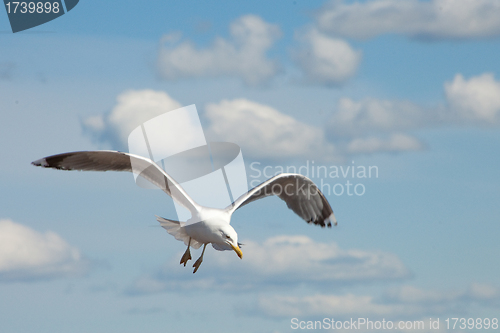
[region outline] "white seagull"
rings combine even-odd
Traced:
[[[234,250],[239,257],[243,256],[236,231],[230,224],[232,214],[239,208],[253,201],[272,195],[276,195],[286,202],[287,206],[308,223],[313,223],[322,227],[338,225],[331,207],[322,193],[310,179],[300,174],[284,173],[276,175],[242,195],[230,205],[224,209],[205,207],[198,204],[189,196],[179,184],[153,161],[142,156],[116,151],[82,151],[65,153],[46,157],[31,163],[36,166],[66,170],[95,171],[125,171],[137,173],[172,197],[177,202],[190,211],[192,218],[185,223],[158,217],[157,218],[163,228],[177,239],[184,242],[187,248],[180,261],[185,267],[187,262],[191,258],[190,247],[197,249],[203,244],[203,250],[201,255],[193,265],[195,274],[202,262],[206,246],[211,243],[214,249],[221,251],[228,250]]]

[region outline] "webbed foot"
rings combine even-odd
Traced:
[[[196,272],[201,264],[203,260],[203,257],[198,258],[197,261],[193,264],[193,268],[194,266],[195,268],[193,272],[193,274],[196,273]]]
[[[194,272],[193,270],[193,274],[196,273],[196,272],[201,264],[202,263],[204,254],[207,244],[204,244],[203,250],[201,255],[196,261],[193,265],[194,268],[195,266]]]
[[[184,264],[184,268],[186,266],[187,262],[187,261],[192,259],[189,247],[188,247],[184,254],[183,255],[180,261],[180,264]]]

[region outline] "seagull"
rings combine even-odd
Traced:
[[[275,195],[284,201],[291,210],[308,223],[330,228],[332,224],[337,225],[336,219],[329,203],[315,184],[308,178],[300,174],[288,173],[281,173],[267,180],[242,195],[226,208],[221,209],[202,206],[195,202],[176,181],[152,160],[141,156],[117,151],[83,151],[66,153],[49,156],[32,162],[34,166],[64,170],[95,171],[123,171],[134,172],[161,189],[175,201],[190,211],[192,217],[186,222],[181,222],[156,216],[157,220],[166,231],[178,240],[183,241],[187,248],[180,261],[185,266],[191,258],[190,248],[198,249],[203,245],[202,254],[193,265],[195,274],[201,265],[207,244],[211,244],[214,249],[219,251],[232,250],[242,259],[243,255],[236,231],[230,224],[232,214],[239,208],[252,202],[268,196]]]

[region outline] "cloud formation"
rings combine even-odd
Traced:
[[[434,128],[447,125],[456,126],[498,126],[500,122],[500,84],[490,72],[466,79],[459,73],[450,81],[444,83],[445,102],[435,107],[426,107],[404,100],[384,100],[372,98],[365,98],[357,101],[349,98],[340,98],[324,128],[303,123],[268,105],[242,98],[206,104],[204,114],[209,123],[204,129],[209,139],[237,143],[242,149],[244,156],[256,159],[283,160],[306,159],[329,162],[339,162],[351,155],[390,152],[418,151],[425,148],[425,144],[413,135],[415,131],[425,128]],[[127,151],[127,138],[131,131],[142,123],[156,116],[181,107],[180,103],[164,92],[151,90],[129,90],[117,96],[117,103],[110,112],[82,119],[82,127],[95,141],[109,145],[114,149]]]
[[[382,317],[395,319],[400,318],[417,318],[425,315],[434,316],[447,313],[452,314],[463,313],[470,304],[499,305],[500,297],[500,290],[494,286],[474,283],[464,290],[437,291],[420,289],[409,285],[389,290],[380,299],[372,296],[348,294],[343,295],[325,294],[317,294],[308,296],[272,295],[260,295],[258,302],[258,307],[261,312],[272,317],[310,317],[314,318],[334,315],[335,318]]]
[[[426,290],[407,285],[392,289],[387,291],[383,297],[384,300],[393,303],[402,303],[428,305],[437,304],[466,303],[474,302],[485,303],[492,303],[496,302],[500,306],[500,289],[487,284],[472,283],[469,287],[463,290],[450,290],[446,291]]]
[[[295,317],[299,316],[306,317],[334,316],[337,318],[344,318],[357,315],[364,316],[382,316],[402,314],[406,314],[414,312],[410,309],[405,308],[400,305],[390,305],[379,303],[371,296],[359,296],[351,294],[341,295],[334,295],[317,294],[303,297],[297,296],[272,295],[259,297],[258,306],[260,311],[271,317]]]
[[[456,126],[498,126],[500,122],[500,84],[491,73],[486,73],[467,79],[458,73],[453,80],[444,83],[445,103],[434,107],[424,107],[408,101],[381,100],[372,98],[367,98],[357,101],[347,98],[340,99],[337,108],[330,118],[327,128],[328,138],[336,144],[338,149],[347,154],[351,154],[421,150],[426,146],[410,133],[423,128],[434,128],[447,125]]]
[[[330,119],[331,130],[331,134],[340,137],[351,137],[384,133],[395,131],[400,131],[413,129],[421,127],[437,120],[437,116],[433,110],[427,110],[411,102],[405,101],[382,100],[371,98],[366,98],[360,101],[355,101],[349,98],[341,98],[338,103],[337,109]]]
[[[204,129],[212,140],[221,140],[239,144],[247,157],[276,159],[283,158],[310,158],[319,157],[327,160],[334,157],[335,151],[334,145],[330,143],[325,139],[323,130],[300,122],[291,117],[280,112],[272,107],[244,99],[236,99],[207,104],[205,108],[205,115],[211,124]],[[110,146],[114,149],[128,151],[128,136],[132,130],[144,122],[166,112],[179,108],[181,104],[164,92],[149,90],[129,90],[117,96],[117,103],[109,113],[89,117],[82,120],[82,126],[86,134],[91,136],[96,142]]]
[[[451,82],[448,82],[444,84],[446,97],[451,112],[458,121],[464,123],[471,122],[486,125],[500,125],[500,82],[495,81],[493,74],[489,73],[485,73],[467,80],[461,74],[457,74]]]
[[[395,0],[377,0],[349,3],[339,0],[332,0],[320,10],[316,16],[316,22],[320,30],[335,36],[362,39],[372,38],[379,35],[389,33],[400,34],[414,38],[433,39],[470,39],[500,36],[500,3],[496,0],[435,0],[425,1],[409,0],[405,1]]]
[[[217,252],[203,263],[205,274],[200,276],[186,275],[182,266],[179,270],[178,257],[156,273],[142,276],[133,283],[128,292],[132,295],[154,293],[164,291],[181,291],[185,289],[199,289],[245,291],[269,287],[278,288],[285,286],[292,287],[305,283],[315,285],[324,285],[330,283],[341,285],[360,283],[366,283],[379,280],[398,280],[408,278],[410,273],[397,256],[391,253],[379,251],[347,250],[340,249],[335,243],[324,243],[316,242],[305,236],[283,236],[272,237],[261,243],[246,241],[244,248],[245,256],[243,261],[235,259],[234,253],[225,253]]]
[[[375,137],[355,138],[348,142],[346,148],[346,152],[350,154],[364,154],[378,152],[393,152],[416,151],[424,149],[425,145],[415,138],[409,135],[398,133],[389,135],[389,137]]]
[[[84,132],[92,137],[96,142],[109,145],[114,149],[124,151],[128,151],[128,137],[132,130],[141,124],[148,120],[164,113],[181,107],[180,103],[173,99],[165,92],[150,90],[130,90],[124,92],[117,97],[117,103],[109,113],[89,117],[82,120],[82,125]]]
[[[429,110],[407,101],[380,100],[372,98],[367,98],[360,101],[355,101],[349,98],[341,98],[338,103],[337,108],[330,118],[327,131],[330,141],[338,142],[345,154],[360,154],[380,152],[393,152],[414,151],[423,149],[425,145],[416,138],[404,132],[425,126],[435,121],[438,117],[436,110]]]
[[[335,38],[331,38],[315,29],[310,29],[305,33],[297,35],[297,39],[303,44],[301,48],[294,53],[295,60],[304,73],[304,78],[306,82],[328,85],[340,85],[346,81],[355,74],[361,60],[361,52],[353,49],[346,41]]]
[[[19,281],[28,281],[66,277],[79,276],[83,274],[87,271],[89,264],[87,260],[83,258],[78,249],[71,246],[58,235],[52,232],[40,233],[30,228],[7,219],[2,219],[0,222],[0,281],[8,282]]]
[[[239,144],[245,155],[260,158],[278,159],[283,158],[319,158],[324,160],[333,159],[336,153],[334,145],[326,140],[322,129],[302,123],[291,117],[269,106],[244,99],[236,99],[232,100],[224,100],[218,103],[211,103],[206,106],[206,117],[211,121],[211,125],[207,132],[212,137]]]
[[[247,85],[257,85],[268,81],[278,73],[280,67],[277,61],[271,60],[267,57],[266,53],[281,35],[280,27],[266,22],[256,15],[245,15],[234,21],[230,27],[231,40],[227,40],[218,36],[209,48],[198,49],[189,41],[178,43],[180,38],[179,34],[171,34],[163,37],[158,57],[158,69],[162,78],[172,80],[194,77],[208,77],[227,76],[241,78]]]

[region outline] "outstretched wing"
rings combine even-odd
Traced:
[[[271,178],[241,196],[230,206],[226,208],[231,214],[237,209],[245,205],[254,201],[268,196],[275,195],[286,202],[287,206],[308,223],[313,223],[322,227],[336,225],[337,222],[330,205],[324,196],[315,184],[308,178],[299,174],[283,173]]]
[[[147,180],[162,190],[169,195],[177,202],[182,205],[193,213],[199,209],[199,205],[191,198],[178,183],[155,163],[151,160],[137,155],[114,151],[81,151],[79,152],[72,152],[49,156],[32,162],[33,165],[48,168],[53,168],[63,170],[98,171],[123,171],[134,172]]]

